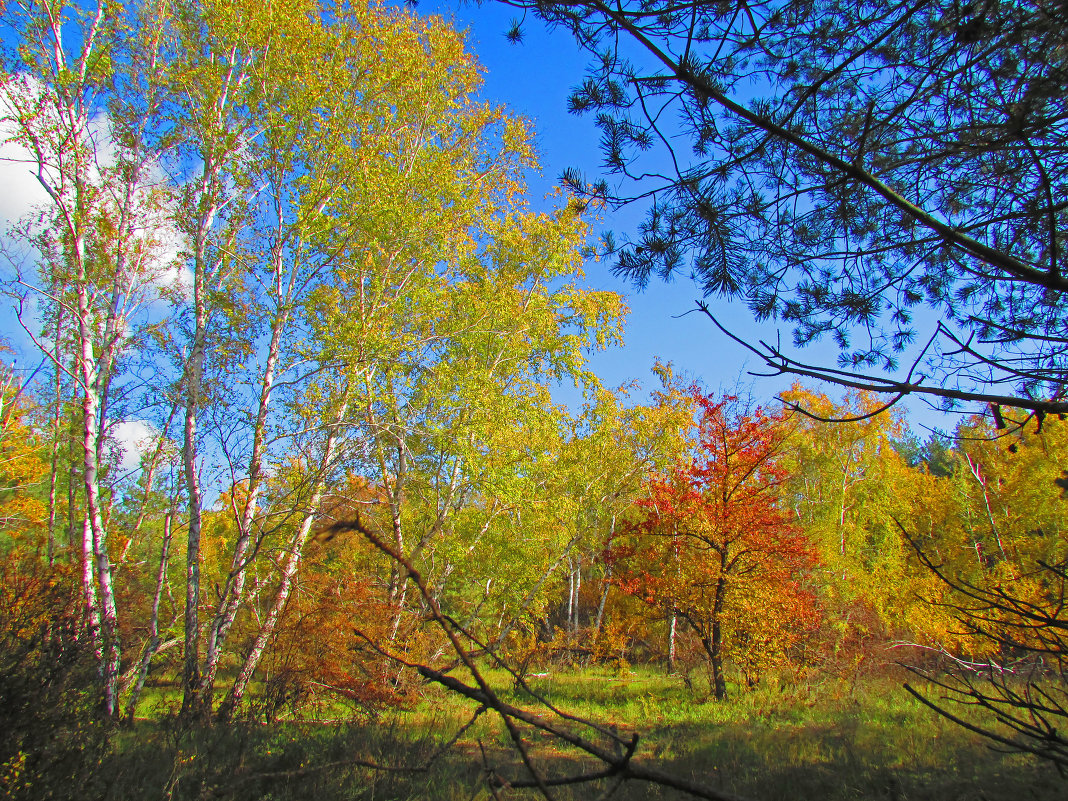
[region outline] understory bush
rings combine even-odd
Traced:
[[[76,583],[66,570],[41,565],[35,560],[8,557],[0,567],[0,733],[0,796],[12,799],[57,799],[94,797],[99,778],[99,767],[108,745],[109,727],[102,714],[97,661],[80,622]]]

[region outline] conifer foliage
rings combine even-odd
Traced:
[[[727,2],[647,0],[502,0],[569,32],[595,57],[570,98],[572,111],[594,115],[612,184],[571,171],[566,177],[578,192],[619,204],[652,200],[637,232],[606,243],[619,271],[643,287],[651,278],[692,273],[702,294],[746,302],[757,320],[778,321],[793,329],[795,346],[832,338],[841,350],[840,364],[813,365],[788,353],[769,336],[752,348],[771,369],[891,393],[925,393],[952,403],[977,399],[1049,411],[1065,411],[1065,238],[1068,225],[1068,89],[1066,5],[1059,0],[921,0],[897,3],[814,0]]]

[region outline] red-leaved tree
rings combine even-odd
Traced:
[[[782,457],[790,426],[785,412],[748,411],[732,396],[717,401],[694,388],[692,394],[697,420],[697,440],[692,457],[650,481],[648,498],[641,502],[641,514],[630,530],[627,545],[616,554],[620,561],[619,586],[674,619],[683,621],[700,643],[708,665],[710,688],[717,699],[726,698],[725,661],[733,661],[752,682],[762,667],[784,658],[806,632],[817,626],[819,616],[813,595],[804,589],[803,578],[815,563],[815,554],[779,502],[779,489],[787,476]]]

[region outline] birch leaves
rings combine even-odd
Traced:
[[[112,573],[114,504],[149,506],[153,473],[133,488],[104,463],[108,428],[121,418],[142,422],[176,445],[167,530],[187,563],[156,596],[184,598],[183,610],[151,608],[174,621],[167,643],[184,643],[184,711],[212,711],[217,679],[230,654],[244,654],[223,708],[238,704],[297,581],[304,546],[322,506],[344,475],[362,475],[379,487],[383,521],[398,548],[415,559],[429,549],[443,557],[462,508],[465,527],[477,532],[536,491],[538,467],[515,473],[518,461],[551,457],[563,429],[547,388],[554,381],[590,382],[583,353],[618,338],[622,307],[618,295],[585,291],[577,278],[586,226],[570,207],[536,214],[524,206],[522,172],[536,166],[524,123],[476,99],[480,68],[448,25],[373,3],[202,1],[129,9],[99,4],[10,4],[3,13],[20,38],[8,53],[6,120],[49,196],[38,227],[22,231],[38,257],[36,273],[20,264],[22,285],[44,311],[45,331],[36,340],[53,361],[55,432],[81,430],[71,468],[54,472],[82,477],[65,502],[54,492],[51,518],[71,520],[68,537],[82,566],[85,615],[101,641],[110,712],[136,687],[125,679],[131,653],[147,666],[157,645],[140,641]],[[119,531],[123,547],[158,563],[157,520],[139,532]],[[397,576],[392,601],[403,608],[402,577]],[[215,586],[210,598],[201,592],[201,569]],[[246,622],[253,587],[259,606]]]

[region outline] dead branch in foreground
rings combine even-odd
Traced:
[[[951,609],[967,633],[997,646],[998,657],[981,663],[951,658],[943,676],[915,667],[908,668],[946,693],[941,698],[961,706],[982,709],[1005,733],[988,724],[968,722],[907,684],[904,688],[922,703],[958,725],[985,737],[1002,749],[1030,754],[1052,762],[1062,774],[1068,774],[1068,740],[1064,733],[1068,718],[1068,566],[1039,561],[1029,575],[1018,577],[1034,579],[1030,596],[1015,582],[986,587],[949,574],[942,565],[936,564],[899,522],[895,521],[923,565],[953,592],[956,602],[940,604]],[[1043,588],[1036,597],[1034,587]]]
[[[480,653],[485,647],[460,624],[442,611],[418,570],[404,555],[397,552],[358,518],[334,523],[332,531],[356,531],[377,549],[401,566],[419,593],[429,616],[445,635],[457,657],[472,677],[473,684],[469,684],[421,662],[411,661],[361,632],[370,647],[382,655],[416,671],[425,678],[496,713],[506,728],[527,775],[508,778],[487,766],[486,772],[492,793],[509,788],[537,788],[546,801],[553,801],[552,787],[580,785],[603,780],[613,780],[604,797],[608,797],[626,781],[639,781],[677,790],[708,801],[749,801],[743,797],[711,788],[641,763],[634,758],[639,739],[637,732],[626,738],[590,720],[565,713],[543,700],[539,708],[551,714],[541,714],[506,703],[487,682],[466,643],[472,643]],[[565,776],[548,776],[535,762],[520,725],[549,736],[559,743],[564,743],[602,764],[603,768]],[[488,654],[504,665],[491,649]],[[542,699],[527,688],[536,699]]]

